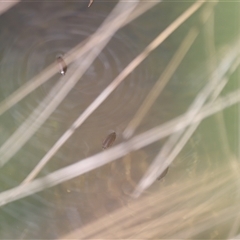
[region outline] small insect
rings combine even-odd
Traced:
[[[89,7],[92,5],[93,1],[94,0],[90,0],[88,6]]]
[[[103,142],[102,147],[103,150],[106,149],[111,146],[114,142],[116,138],[116,133],[115,132],[111,132],[113,133],[109,134]]]
[[[57,56],[57,61],[59,66],[61,75],[65,75],[65,74],[67,70],[67,66],[65,62],[61,56],[59,56],[58,58]]]
[[[161,178],[165,177],[166,173],[167,174],[169,167],[165,169],[164,172],[156,179],[158,180],[163,179]]]

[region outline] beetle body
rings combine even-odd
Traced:
[[[116,138],[116,134],[117,133],[113,132],[109,134],[103,142],[102,147],[103,150],[106,149],[111,146],[114,142]]]
[[[61,75],[65,75],[65,74],[67,70],[67,66],[65,62],[61,56],[60,56],[58,57],[57,58],[57,63],[58,63]]]

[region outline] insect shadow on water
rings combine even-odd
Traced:
[[[169,167],[167,168],[166,168],[162,174],[156,179],[159,180],[165,177],[168,172]]]

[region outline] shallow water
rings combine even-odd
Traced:
[[[26,239],[41,238],[58,238],[77,228],[102,217],[115,210],[126,206],[133,201],[129,195],[165,141],[161,141],[131,154],[116,162],[42,192],[2,207],[0,218],[0,238]],[[0,25],[0,43],[1,60],[0,67],[1,90],[0,100],[4,99],[54,61],[57,55],[64,54],[95,31],[107,16],[115,4],[96,2],[88,9],[86,3],[63,2],[23,3],[19,4],[0,17],[4,24]],[[74,88],[40,129],[30,140],[0,171],[0,190],[3,191],[19,184],[33,168],[55,142],[68,128],[79,115],[122,70],[136,56],[190,4],[182,3],[177,6],[173,3],[162,3],[140,18],[118,31],[110,42]],[[58,152],[41,172],[41,176],[101,151],[103,138],[111,131],[117,131],[116,145],[122,141],[121,134],[177,49],[187,31],[197,18],[198,14],[172,35],[132,73],[74,134]],[[142,132],[167,121],[183,113],[189,106],[196,95],[207,82],[206,58],[202,32],[191,50],[162,93],[137,131]],[[223,162],[229,157],[224,150],[216,118],[204,121],[169,170],[165,178],[153,185],[147,192],[161,191],[164,187],[173,186],[176,181],[180,182],[186,179],[194,179],[202,173],[215,174]],[[30,114],[61,78],[61,74],[56,74],[53,78],[44,84],[22,101],[1,116],[0,130],[1,134],[0,143],[4,142]],[[218,49],[228,42],[236,34],[216,24],[216,42]],[[229,16],[232,5],[226,13],[220,3],[217,14]],[[234,142],[235,138],[230,133],[225,140]],[[201,237],[218,236],[211,233],[202,233]],[[218,208],[226,208],[232,201],[226,202]],[[202,198],[204,202],[209,194]],[[230,151],[236,151],[233,146]],[[197,202],[195,197],[192,202]]]

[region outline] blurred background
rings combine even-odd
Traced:
[[[131,239],[135,238],[150,239],[171,239],[175,238],[206,239],[233,238],[239,234],[240,217],[238,217],[240,196],[239,189],[239,106],[237,104],[203,120],[169,168],[167,175],[159,181],[155,181],[138,199],[132,199],[131,194],[168,138],[164,138],[101,167],[52,187],[6,204],[2,204],[0,211],[0,239],[6,239],[100,239]],[[213,73],[239,40],[239,2],[206,1],[182,24],[141,62],[96,110],[74,133],[43,168],[37,177],[42,177],[102,151],[102,142],[111,131],[115,131],[117,135],[114,145],[124,142],[122,134],[151,90],[174,56],[191,28],[195,28],[199,31],[197,37],[136,131],[136,135],[167,122],[185,113],[196,97],[209,82]],[[107,1],[95,0],[88,9],[88,1],[22,1],[3,11],[0,17],[0,102],[4,101],[12,94],[55,61],[58,55],[66,55],[69,51],[95,33],[117,4],[117,1]],[[130,62],[139,54],[162,32],[196,2],[194,1],[177,2],[163,1],[153,6],[143,14],[117,31],[67,96],[33,135],[0,169],[0,193],[18,186],[27,176],[55,143],[80,115]],[[64,77],[57,73],[13,106],[0,115],[0,142],[3,146],[63,77],[67,81],[71,70],[67,71]],[[227,82],[219,96],[224,96],[238,89],[238,65],[231,71],[235,58],[226,70]],[[69,66],[77,67],[85,64],[83,58]],[[0,7],[4,8],[4,3],[0,3]]]

